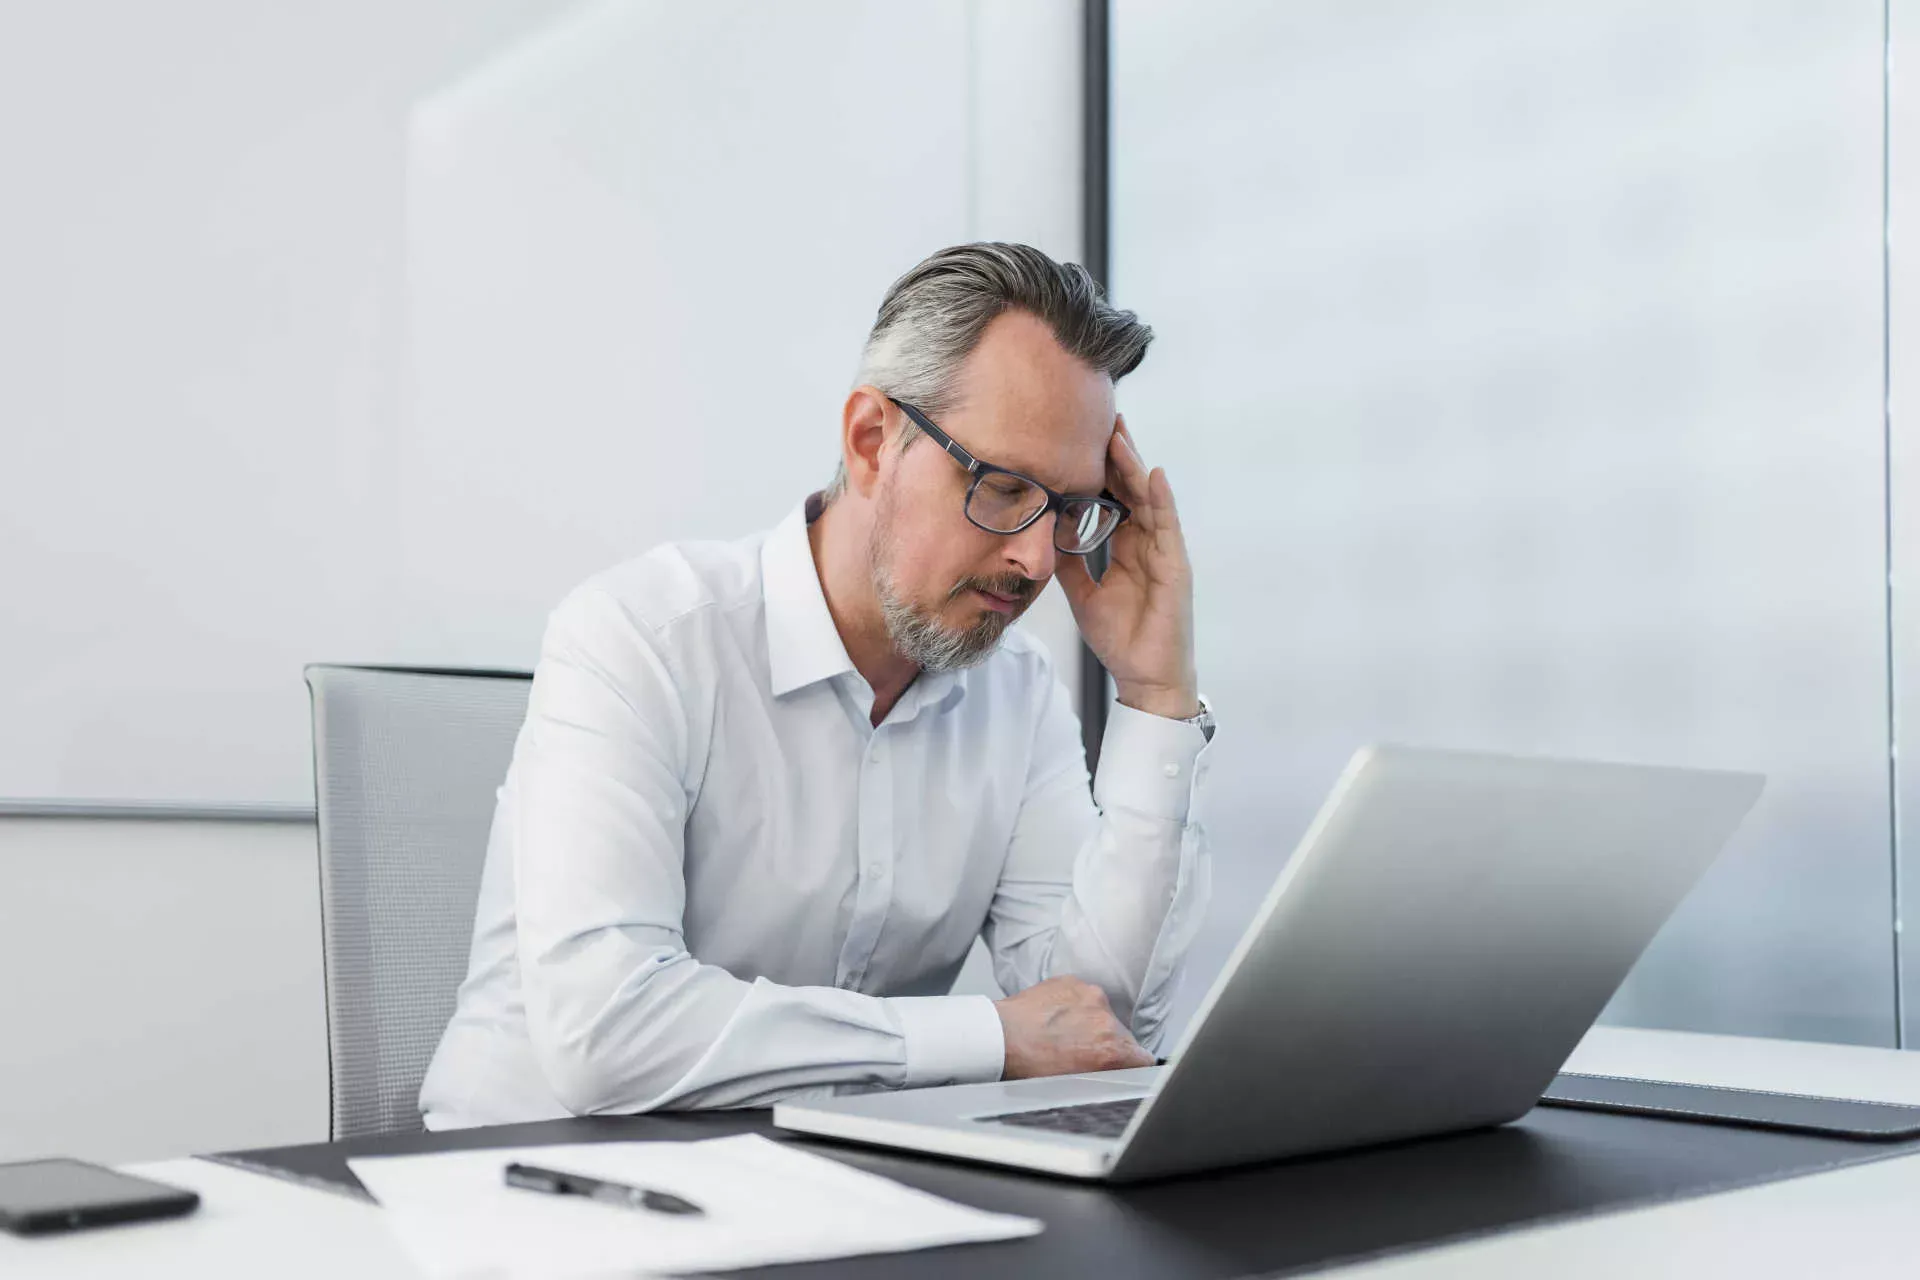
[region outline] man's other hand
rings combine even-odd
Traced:
[[[1155,1060],[1113,1015],[1104,990],[1074,976],[1057,976],[995,1003],[1006,1039],[1003,1080],[1155,1065]]]

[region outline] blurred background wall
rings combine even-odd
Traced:
[[[0,566],[0,799],[0,967],[0,1137],[0,1159],[59,1149],[110,1160],[325,1136],[325,1062],[308,720],[301,665],[316,660],[531,666],[547,609],[581,578],[669,538],[741,536],[771,525],[833,473],[841,403],[878,301],[890,281],[936,247],[977,238],[1019,239],[1076,259],[1080,224],[1080,8],[1074,0],[746,3],[355,0],[319,5],[81,3],[0,6],[0,364]],[[1056,590],[1029,620],[1075,680],[1078,642]],[[78,817],[31,817],[50,801],[91,803]],[[156,801],[223,818],[149,816]]]
[[[1018,237],[1075,257],[1080,229],[1077,5],[951,0],[933,4],[442,0],[267,7],[202,0],[160,7],[100,0],[0,11],[0,141],[9,162],[0,328],[11,347],[0,407],[18,449],[0,477],[10,572],[0,693],[0,797],[311,804],[302,663],[318,660],[529,665],[546,612],[574,582],[667,538],[732,537],[769,526],[833,472],[840,407],[881,293],[930,248],[978,237]]]

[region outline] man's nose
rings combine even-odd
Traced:
[[[1054,540],[1055,517],[1049,512],[1021,532],[1006,538],[1006,553],[1008,561],[1025,576],[1036,581],[1046,581],[1055,571],[1057,551]]]

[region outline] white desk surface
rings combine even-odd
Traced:
[[[1493,1236],[1338,1269],[1340,1280],[1424,1280],[1685,1275],[1911,1277],[1920,1272],[1920,1156],[1908,1156],[1757,1187]],[[202,1193],[202,1208],[188,1218],[27,1241],[0,1234],[0,1277],[286,1277],[339,1277],[374,1280],[416,1275],[380,1223],[379,1210],[356,1200],[201,1161],[181,1159],[125,1167]],[[1667,1032],[1598,1027],[1568,1062],[1568,1070],[1920,1104],[1920,1053]]]

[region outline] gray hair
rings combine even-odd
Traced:
[[[1044,322],[1065,351],[1116,382],[1140,364],[1154,335],[1134,312],[1114,308],[1083,265],[1059,263],[1037,249],[1023,244],[983,242],[950,247],[935,253],[894,282],[885,295],[864,349],[857,379],[936,417],[956,403],[959,372],[991,321],[1007,310],[1025,311]],[[843,460],[825,496],[829,503],[844,493],[847,479]],[[908,421],[898,446],[903,451],[922,433]]]

